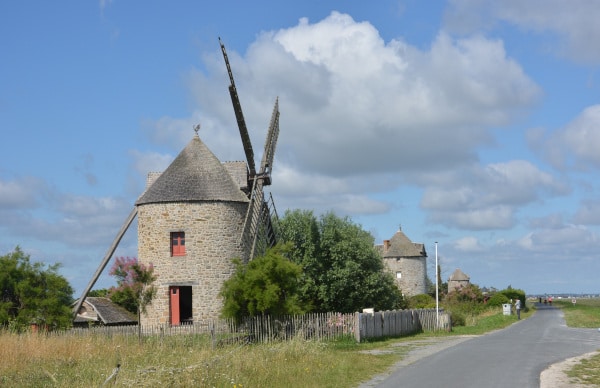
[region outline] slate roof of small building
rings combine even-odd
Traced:
[[[99,321],[106,325],[127,324],[137,323],[137,319],[136,316],[122,307],[112,302],[109,298],[103,297],[86,297],[84,302],[84,313],[79,312],[74,322]],[[94,311],[85,311],[88,309],[87,305],[91,306]]]
[[[414,243],[399,229],[389,241],[389,247],[387,250],[382,245],[381,250],[383,258],[404,257],[427,257],[424,244],[420,243]]]
[[[223,162],[223,165],[236,184],[238,185],[241,190],[248,192],[250,188],[248,186],[248,170],[246,162],[240,161],[230,161],[226,162]]]
[[[196,134],[170,165],[141,196],[135,204],[139,205],[153,203],[174,202],[207,201],[248,202],[248,198],[240,189],[240,185],[236,183],[223,165],[201,140]]]
[[[470,279],[471,278],[459,269],[457,268],[452,274],[449,279],[451,281],[469,281]]]

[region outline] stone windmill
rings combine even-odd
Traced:
[[[263,253],[276,243],[275,221],[277,217],[271,195],[266,196],[263,189],[270,184],[275,149],[279,131],[279,111],[277,98],[271,117],[260,168],[256,170],[253,150],[231,69],[224,45],[219,41],[230,79],[229,90],[247,161],[222,163],[199,138],[197,126],[195,135],[163,173],[149,173],[146,189],[137,201],[132,211],[120,230],[93,277],[76,304],[74,312],[78,312],[85,298],[110,260],[120,241],[137,215],[138,221],[138,259],[140,263],[153,264],[158,294],[142,317],[141,324],[172,324],[189,323],[219,316],[222,305],[219,294],[223,282],[231,276],[235,268],[231,259],[237,257],[246,262]]]

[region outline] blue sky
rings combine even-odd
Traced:
[[[228,93],[228,79],[218,43],[219,36],[226,45],[258,160],[274,101],[280,97],[281,129],[274,166],[272,190],[279,213],[298,208],[346,215],[372,233],[378,244],[401,228],[411,240],[426,244],[430,275],[434,279],[435,241],[444,279],[459,267],[479,286],[502,288],[511,285],[531,293],[599,293],[600,203],[598,174],[600,166],[600,45],[599,2],[586,1],[531,0],[381,1],[311,1],[299,2],[253,1],[188,2],[103,0],[96,2],[1,2],[0,7],[0,132],[0,254],[8,253],[18,245],[36,261],[63,263],[61,271],[80,295],[142,191],[147,172],[163,170],[193,136],[193,126],[201,123],[200,137],[221,160],[245,160]],[[119,256],[137,256],[135,224],[115,252]],[[110,286],[113,280],[104,274],[97,287]]]

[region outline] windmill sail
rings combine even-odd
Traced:
[[[229,91],[233,106],[245,153],[248,165],[249,173],[251,177],[256,174],[253,150],[243,114],[239,98],[235,84],[232,72],[224,45],[219,38],[219,42],[226,65],[230,81]]]
[[[260,175],[263,179],[263,185],[271,185],[271,174],[275,150],[279,132],[279,108],[278,99],[277,99],[273,110],[265,144],[264,152],[262,158]]]
[[[271,184],[271,173],[275,149],[279,132],[279,117],[278,100],[276,100],[271,119],[266,141],[259,174],[253,179],[252,190],[250,196],[250,200],[244,225],[242,237],[242,244],[247,255],[244,259],[249,261],[253,258],[264,254],[268,247],[275,245],[276,241],[276,232],[274,225],[277,218],[277,213],[275,209],[273,200],[271,195],[266,201],[265,197],[263,187]]]
[[[272,113],[259,172],[256,171],[253,151],[234,80],[232,71],[224,45],[219,38],[221,49],[226,65],[230,81],[229,90],[248,164],[248,179],[251,184],[251,189],[249,195],[250,200],[245,218],[240,242],[242,247],[243,259],[246,262],[265,253],[268,247],[275,245],[276,241],[276,231],[274,226],[277,215],[271,195],[265,200],[263,187],[271,184],[271,174],[275,150],[279,132],[279,106],[277,98]]]

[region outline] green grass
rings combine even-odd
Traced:
[[[581,299],[577,299],[575,304],[570,300],[555,300],[554,304],[562,309],[565,315],[565,321],[569,327],[590,328],[600,328],[600,298],[583,298]]]
[[[553,303],[562,309],[564,313],[566,322],[569,327],[594,328],[600,328],[600,298],[591,298],[589,299],[577,299],[574,305],[571,300],[557,300]],[[594,386],[600,386],[600,353],[590,358],[581,361],[566,372],[572,383],[584,384]]]

